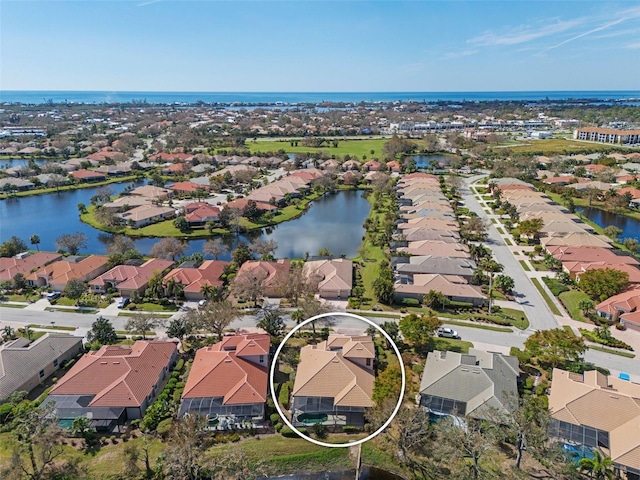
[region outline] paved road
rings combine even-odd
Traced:
[[[530,330],[540,330],[551,329],[560,327],[560,323],[551,311],[535,286],[527,276],[525,272],[497,231],[495,226],[491,221],[470,189],[469,185],[484,175],[465,178],[465,183],[461,191],[462,196],[467,208],[475,212],[489,223],[488,237],[485,243],[492,251],[497,261],[504,266],[504,273],[512,277],[515,283],[516,300],[520,303],[530,322]]]

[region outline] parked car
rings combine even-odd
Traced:
[[[62,292],[58,291],[54,291],[48,294],[47,295],[47,299],[50,300],[54,300],[60,298],[62,294]]]
[[[181,305],[178,310],[183,312],[190,311],[191,309],[190,307],[186,305]]]
[[[129,303],[130,302],[130,298],[128,297],[123,297],[118,301],[117,308],[122,309],[126,307]]]
[[[458,333],[458,332],[450,328],[446,327],[442,327],[438,328],[437,333],[438,337],[448,338],[459,339],[461,338]]]
[[[207,302],[207,300],[205,299],[201,299],[203,300],[198,301],[198,306],[200,307],[204,306]]]

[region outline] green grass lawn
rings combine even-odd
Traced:
[[[601,351],[607,353],[613,354],[629,358],[635,358],[636,355],[633,353],[625,351],[613,349],[595,345],[594,345],[589,344],[587,348],[593,350]]]
[[[447,319],[442,320],[442,324],[450,325],[461,326],[481,329],[500,332],[513,332],[512,328],[495,326],[474,322],[465,322]]]
[[[504,238],[505,243],[509,246],[513,246],[513,245],[512,241],[508,238]]]
[[[434,340],[434,350],[447,351],[452,351],[460,353],[468,353],[469,348],[473,348],[473,344],[467,341],[454,339],[435,337]]]
[[[536,271],[550,271],[549,267],[543,262],[539,261],[531,260],[530,262]]]
[[[542,286],[537,278],[532,278],[531,280],[538,290],[554,315],[561,315],[561,313]]]
[[[0,303],[0,307],[11,308],[16,308],[20,309],[25,308],[26,305],[10,304],[4,303]]]
[[[573,140],[561,139],[547,139],[541,140],[522,142],[518,141],[519,145],[510,145],[509,149],[515,154],[532,153],[536,153],[544,155],[549,155],[569,153],[612,151],[620,150],[619,147],[603,144]]]
[[[129,304],[126,309],[128,311],[133,311],[133,307],[135,307],[135,311],[156,312],[175,312],[179,308],[172,304],[170,305],[162,305],[154,303],[147,302],[144,303]]]
[[[509,317],[515,327],[521,330],[526,330],[529,326],[529,321],[526,315],[523,311],[515,309],[505,308],[501,308],[501,313]]]
[[[569,313],[571,317],[575,320],[584,322],[588,322],[588,319],[583,316],[582,312],[578,306],[581,301],[586,300],[590,300],[590,297],[585,293],[581,291],[576,289],[571,290],[560,293],[559,298]]]
[[[47,325],[31,324],[26,325],[30,328],[39,328],[53,330],[71,331],[75,331],[77,327],[58,325]]]
[[[527,263],[523,260],[519,260],[519,262],[525,271],[531,271],[531,270]]]
[[[56,312],[55,311],[70,313],[85,314],[94,314],[98,312],[98,309],[86,308],[80,309],[69,307],[58,307],[54,306],[52,307],[46,307],[45,310],[46,311]]]
[[[298,139],[298,146],[291,146],[290,140],[283,140],[247,141],[246,145],[252,154],[258,153],[275,152],[282,149],[287,153],[314,153],[324,151],[330,155],[341,156],[348,154],[352,156],[357,156],[361,161],[364,155],[369,159],[382,157],[382,149],[387,139],[364,139],[354,139],[344,140],[338,139],[338,145],[335,149],[330,142],[326,143],[323,147],[317,148],[303,146],[301,139]],[[373,149],[374,153],[370,153]]]

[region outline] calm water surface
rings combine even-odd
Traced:
[[[252,235],[275,240],[279,246],[275,256],[282,258],[302,257],[307,253],[314,255],[325,246],[337,256],[343,254],[350,258],[356,255],[364,233],[363,223],[368,215],[370,206],[359,191],[341,191],[314,201],[309,210],[298,218]],[[15,235],[28,242],[31,235],[36,234],[41,237],[40,250],[56,251],[55,239],[65,233],[83,232],[88,238],[88,246],[83,252],[104,253],[112,236],[94,229],[80,221],[77,207],[78,203],[90,204],[90,200],[99,187],[50,194],[0,200],[0,243]],[[154,238],[135,239],[136,249],[147,254],[158,240]],[[206,240],[190,240],[186,254],[201,252]],[[249,241],[250,237],[231,237],[223,239],[231,251],[239,241]],[[131,182],[120,184],[111,184],[110,188],[118,194]],[[225,254],[220,259],[229,259],[231,255]]]
[[[633,218],[626,217],[622,215],[615,214],[587,206],[578,208],[577,211],[583,214],[589,219],[604,228],[611,225],[615,226],[621,229],[623,231],[619,238],[634,238],[638,239],[640,236],[640,221]]]

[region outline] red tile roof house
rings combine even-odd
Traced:
[[[89,284],[90,288],[97,293],[104,293],[111,289],[117,289],[119,295],[129,297],[134,292],[142,293],[146,290],[149,281],[156,272],[163,272],[173,265],[173,261],[152,258],[139,266],[131,265],[119,265],[90,281]]]
[[[185,218],[190,227],[204,226],[209,222],[218,222],[221,209],[204,202],[194,202],[184,206]]]
[[[268,334],[228,335],[220,342],[197,351],[183,392],[179,415],[196,414],[207,418],[211,428],[221,429],[238,428],[249,423],[256,428],[264,424],[265,403],[267,396],[270,338]]]
[[[43,404],[54,403],[54,412],[59,419],[70,424],[74,418],[87,415],[95,429],[111,431],[130,420],[142,418],[146,410],[160,392],[170,377],[170,370],[174,365],[178,355],[177,346],[174,342],[152,341],[137,341],[130,347],[111,345],[104,346],[99,350],[86,353],[53,388]]]
[[[62,291],[68,282],[72,279],[78,279],[84,282],[91,280],[100,275],[108,270],[108,257],[97,255],[91,255],[87,257],[70,256],[41,268],[25,277],[29,284],[38,287],[48,286],[54,290]]]
[[[635,287],[612,297],[596,305],[595,309],[598,316],[605,318],[611,321],[620,321],[620,323],[629,328],[640,331],[640,310],[637,309],[640,307],[640,286]]]
[[[211,188],[208,186],[199,184],[189,181],[183,182],[177,182],[168,188],[176,194],[184,196],[191,196],[197,191],[201,191],[208,192]]]
[[[240,198],[227,203],[226,206],[228,208],[233,208],[237,209],[242,210],[246,207],[250,199],[244,198]],[[274,212],[278,210],[278,207],[269,203],[258,201],[256,201],[256,208],[263,211]]]
[[[325,260],[309,261],[304,264],[303,271],[306,276],[310,278],[317,278],[318,282],[318,293],[320,297],[327,299],[346,299],[350,296],[353,284],[353,265],[351,260],[341,259],[335,259],[331,260]]]
[[[282,292],[283,286],[288,279],[288,275],[291,267],[290,260],[286,259],[281,259],[276,262],[262,261],[248,261],[243,264],[238,271],[234,281],[242,280],[243,277],[248,276],[261,280],[264,290],[264,295],[271,297],[278,297],[282,296]]]
[[[399,162],[394,160],[395,161],[390,161],[386,163],[387,168],[393,172],[401,172],[402,168],[400,163]]]
[[[148,160],[155,161],[170,161],[168,162],[177,161],[184,162],[189,161],[193,159],[193,155],[182,153],[172,153],[163,152],[150,156]]]
[[[382,169],[382,165],[380,162],[373,160],[367,162],[362,165],[362,170],[365,171],[378,171]]]
[[[173,218],[176,213],[175,208],[169,207],[150,205],[143,205],[117,215],[128,225],[133,228],[139,228],[168,219]]]
[[[74,171],[70,173],[70,176],[79,181],[84,182],[101,181],[106,180],[106,176],[104,174],[97,172],[84,169]]]
[[[351,336],[331,334],[327,340],[314,345],[308,345],[300,349],[300,358],[292,391],[291,411],[293,425],[305,425],[321,421],[326,425],[352,425],[360,427],[364,425],[364,409],[374,406],[371,398],[375,376],[374,372],[375,350],[371,336]]]
[[[39,252],[34,254],[28,255],[22,254],[17,257],[0,257],[0,282],[11,281],[18,272],[26,276],[31,272],[55,261],[62,259],[62,255],[57,253],[43,252]]]
[[[183,174],[189,171],[191,167],[188,164],[184,163],[175,163],[163,169],[162,168],[163,173],[182,174]]]
[[[165,275],[163,282],[166,284],[171,278],[184,287],[184,295],[186,300],[195,301],[204,299],[202,292],[202,286],[209,285],[216,287],[220,287],[224,284],[221,278],[225,269],[231,262],[212,260],[206,260],[197,268],[175,268]]]

